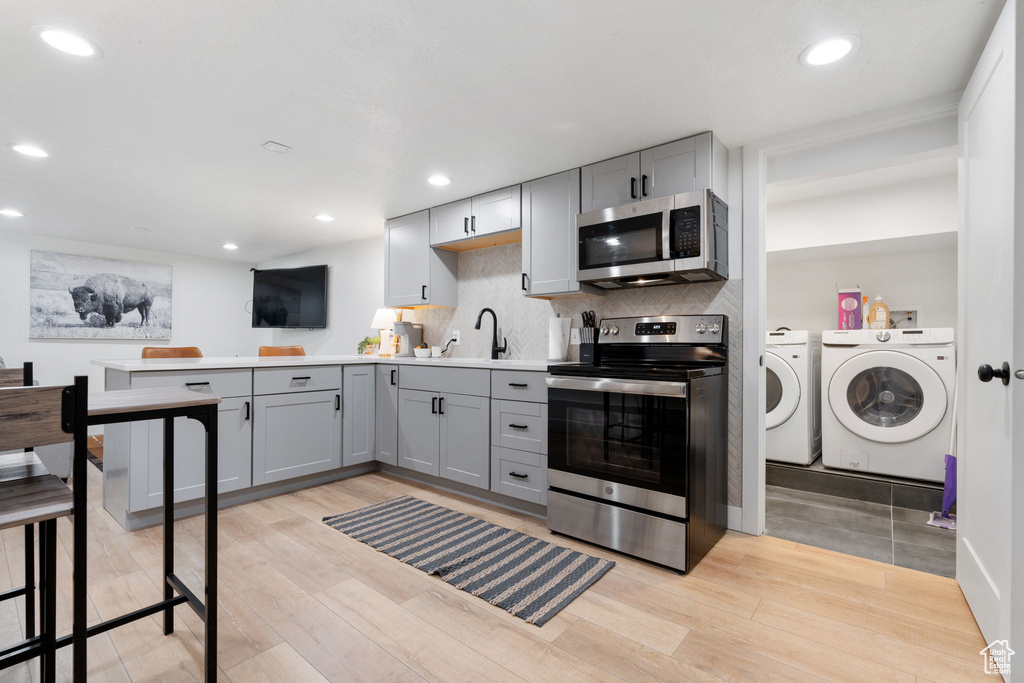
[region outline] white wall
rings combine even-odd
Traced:
[[[384,238],[381,236],[318,249],[260,264],[258,268],[284,268],[328,264],[328,328],[318,330],[256,330],[259,345],[302,345],[308,354],[355,354],[359,341],[368,336],[376,336],[379,332],[369,327],[376,310],[384,305]]]
[[[858,258],[775,264],[767,266],[767,295],[766,328],[771,331],[781,326],[814,331],[837,328],[836,283],[841,287],[861,286],[863,295],[873,297],[880,294],[891,309],[906,306],[922,306],[921,327],[956,327],[957,307],[957,254],[955,250],[886,254]]]
[[[4,290],[0,302],[0,353],[10,368],[26,361],[34,362],[37,379],[46,384],[70,383],[75,375],[88,374],[91,386],[103,388],[103,369],[90,364],[90,360],[140,358],[141,347],[149,345],[198,346],[206,356],[255,355],[255,336],[245,304],[251,298],[252,282],[248,264],[233,262],[20,234],[0,233],[0,269]],[[57,340],[29,339],[29,253],[32,249],[172,265],[173,271],[173,299],[172,338],[170,342],[149,340]]]

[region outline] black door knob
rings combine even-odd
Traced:
[[[978,370],[978,377],[983,382],[989,382],[994,378],[1000,378],[1004,386],[1009,385],[1011,376],[1009,362],[1003,362],[1000,368],[994,368],[990,365],[986,364],[980,366]]]

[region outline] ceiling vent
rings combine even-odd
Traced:
[[[292,150],[292,148],[277,142],[269,141],[260,146],[265,150],[279,154],[285,154]]]

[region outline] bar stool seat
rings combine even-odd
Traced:
[[[198,347],[143,347],[140,358],[147,359],[174,358],[202,358],[203,354]]]
[[[298,345],[292,346],[263,346],[259,347],[259,357],[284,356],[306,356],[303,346]]]

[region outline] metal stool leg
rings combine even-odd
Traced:
[[[35,588],[34,531],[32,524],[25,525],[25,547],[24,551],[25,567],[25,597],[26,637],[31,638],[35,636],[36,607]]]
[[[40,569],[41,573],[40,588],[40,631],[43,642],[43,650],[40,660],[40,672],[42,683],[51,683],[55,682],[56,660],[56,535],[56,520],[52,519],[40,523]]]

